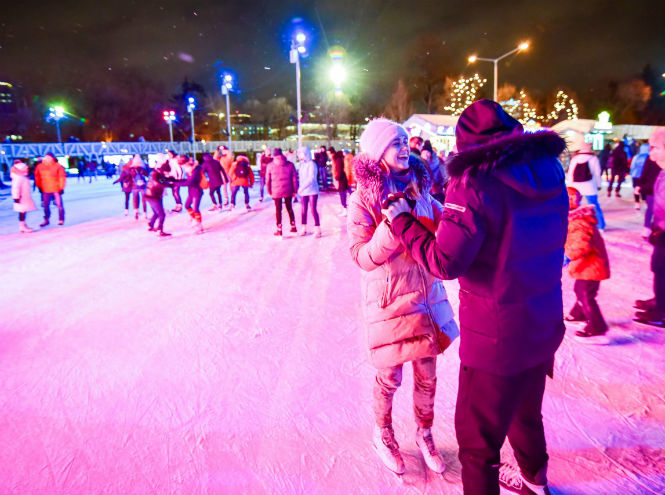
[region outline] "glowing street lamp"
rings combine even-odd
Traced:
[[[171,110],[167,110],[163,111],[163,117],[164,121],[168,124],[169,130],[170,141],[172,144],[173,140],[173,135],[172,124],[175,119],[176,119],[175,115],[175,111]]]
[[[62,142],[61,136],[60,125],[59,123],[61,119],[65,118],[66,114],[65,109],[61,106],[55,106],[49,108],[49,112],[47,117],[47,121],[54,121],[56,125],[58,142]]]
[[[232,133],[231,135],[230,109],[230,101],[229,94],[233,87],[233,76],[230,74],[224,74],[222,78],[222,85],[221,89],[222,95],[225,95],[226,101],[227,130],[228,138],[228,146],[231,150]]]
[[[297,126],[298,148],[302,147],[302,113],[301,109],[300,64],[300,57],[306,54],[306,46],[307,36],[301,31],[296,33],[291,43],[290,56],[290,63],[295,64],[296,66],[296,78],[297,100]]]
[[[518,52],[527,50],[529,47],[529,42],[521,42],[517,47],[510,51],[504,54],[497,58],[484,58],[474,55],[468,56],[468,62],[473,63],[477,61],[482,61],[493,62],[494,66],[494,80],[493,97],[494,101],[497,101],[498,85],[498,62],[508,56]]]
[[[194,116],[194,111],[196,108],[196,100],[193,96],[189,96],[187,99],[188,104],[187,105],[187,110],[190,114],[191,122],[191,139],[192,145],[195,141],[195,137]]]
[[[335,87],[335,95],[340,96],[343,94],[342,85],[347,79],[347,72],[343,64],[343,60],[345,53],[344,47],[339,46],[335,46],[330,49],[329,54],[332,61],[332,64],[329,71],[329,76]]]

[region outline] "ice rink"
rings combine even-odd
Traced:
[[[322,194],[319,205],[324,235],[275,239],[273,201],[257,202],[257,186],[252,192],[252,212],[211,212],[207,194],[202,206],[205,234],[196,236],[186,214],[167,215],[165,229],[174,236],[162,239],[147,231],[146,221],[125,216],[121,188],[102,178],[89,184],[70,177],[65,195],[66,224],[59,228],[54,207],[51,226],[21,235],[7,190],[0,191],[0,315],[0,494],[335,494],[462,493],[453,420],[459,362],[458,341],[439,358],[434,436],[448,466],[442,479],[429,473],[415,445],[410,367],[395,398],[394,425],[408,469],[402,484],[383,467],[371,446],[373,370],[367,362],[360,313],[359,271],[349,256],[345,224],[336,194]],[[634,210],[631,190],[624,185],[623,198],[601,198],[608,225],[605,235],[613,277],[600,285],[599,304],[610,326],[610,345],[593,346],[576,341],[572,325],[558,353],[553,381],[548,379],[544,411],[550,458],[549,485],[555,494],[665,494],[665,330],[633,323],[632,302],[651,296],[650,247],[640,236],[643,213]],[[572,280],[564,276],[564,308],[573,305]],[[458,283],[446,282],[449,297],[457,311]],[[33,229],[42,221],[40,210],[27,214]],[[512,453],[506,444],[503,459],[510,460]],[[174,206],[169,192],[164,205]],[[299,228],[300,204],[295,205]]]

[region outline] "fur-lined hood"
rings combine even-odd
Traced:
[[[568,217],[569,221],[582,218],[587,220],[594,224],[597,223],[595,207],[594,205],[585,205],[569,211]]]
[[[548,198],[559,194],[565,182],[565,174],[556,157],[566,149],[565,141],[553,131],[542,131],[535,133],[513,134],[463,151],[447,160],[446,167],[451,180],[465,182],[471,177],[486,174],[491,175],[527,197],[537,197]]]
[[[364,153],[360,153],[353,158],[353,165],[354,177],[358,187],[358,193],[365,202],[371,205],[378,205],[388,195],[388,175],[381,166],[380,163],[374,160]],[[409,161],[409,166],[415,176],[419,188],[421,192],[428,192],[431,186],[431,178],[427,169],[422,160],[410,154]]]

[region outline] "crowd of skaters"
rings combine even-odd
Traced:
[[[515,493],[547,493],[547,455],[541,410],[546,376],[552,374],[554,355],[566,331],[562,320],[584,324],[575,334],[589,343],[609,330],[596,300],[600,282],[610,278],[610,265],[602,234],[606,227],[598,199],[606,175],[608,196],[620,196],[621,184],[629,174],[633,179],[635,208],[646,202],[645,234],[654,248],[651,265],[654,276],[654,298],[636,301],[636,321],[665,327],[665,172],[665,129],[655,130],[648,143],[629,143],[620,139],[596,155],[587,143],[574,153],[565,173],[559,160],[566,143],[552,131],[529,134],[495,102],[483,99],[464,110],[456,127],[457,151],[448,156],[437,154],[430,144],[418,136],[409,137],[403,126],[385,119],[371,120],[360,138],[361,154],[356,157],[324,146],[314,153],[305,145],[292,154],[268,148],[258,157],[260,201],[270,194],[275,206],[276,236],[283,236],[282,210],[285,206],[292,233],[298,233],[292,200],[301,197],[301,234],[308,234],[308,213],[314,220],[314,234],[321,235],[317,203],[319,192],[334,188],[339,194],[340,214],[346,216],[351,256],[362,271],[362,302],[370,361],[377,368],[373,396],[376,423],[372,443],[385,465],[399,475],[406,470],[392,426],[392,400],[401,382],[404,363],[413,364],[416,442],[428,467],[439,474],[446,468],[432,436],[437,356],[461,335],[459,388],[455,419],[464,493],[498,493],[499,485]],[[170,190],[175,202],[174,213],[187,211],[197,232],[203,231],[200,203],[206,188],[213,204],[211,211],[231,211],[242,188],[247,210],[251,210],[248,191],[256,181],[248,158],[223,146],[200,160],[170,152],[158,156],[151,170],[137,154],[122,169],[116,182],[122,187],[126,216],[132,197],[135,219],[148,218],[146,203],[152,209],[147,229],[165,237],[163,194]],[[49,223],[51,201],[57,204],[60,225],[64,224],[65,171],[49,153],[35,169],[35,184],[41,191],[45,228]],[[26,164],[17,159],[12,168],[12,193],[22,232],[32,231],[25,223],[27,212],[34,209]],[[561,267],[566,266],[575,283],[576,303],[564,317],[561,290]],[[441,279],[460,279],[460,324],[458,328]],[[506,436],[513,445],[519,469],[501,464],[499,452]],[[184,205],[179,191],[188,188]],[[529,247],[517,242],[529,237]],[[347,204],[349,188],[356,189]]]

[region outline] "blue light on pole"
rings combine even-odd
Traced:
[[[57,131],[57,136],[58,142],[62,142],[61,138],[60,125],[60,120],[66,117],[65,109],[61,106],[55,106],[49,108],[49,112],[47,116],[47,121],[51,121],[55,122]]]
[[[223,96],[224,94],[226,101],[227,130],[229,149],[231,149],[232,133],[231,129],[230,112],[230,99],[229,94],[233,89],[233,85],[234,81],[232,75],[228,73],[224,73],[222,76],[222,82],[221,91]]]
[[[301,31],[297,31],[291,41],[290,58],[290,63],[296,64],[297,114],[297,125],[298,147],[299,149],[302,145],[302,127],[301,123],[302,119],[301,103],[300,74],[300,57],[306,56],[307,50],[306,45],[307,37],[305,33]]]
[[[196,100],[192,95],[187,98],[187,110],[190,114],[191,122],[191,131],[192,133],[191,138],[191,142],[193,143],[195,142],[195,138],[194,115],[194,111],[197,107]]]

